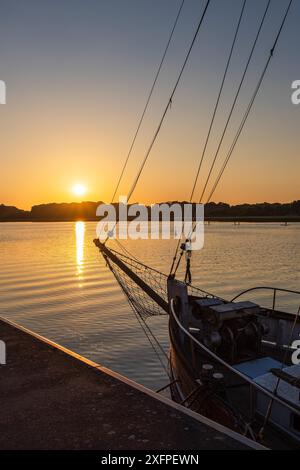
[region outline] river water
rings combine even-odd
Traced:
[[[12,320],[93,360],[151,388],[155,389],[167,383],[167,377],[117,283],[92,242],[95,237],[96,222],[70,222],[66,223],[0,223],[0,248],[1,270],[0,274],[1,316]],[[205,244],[202,250],[193,254],[192,262],[193,283],[205,290],[229,299],[244,289],[257,286],[278,286],[300,291],[300,224],[292,224],[285,226],[278,224],[243,224],[236,226],[230,223],[212,223],[205,226]],[[168,274],[175,246],[175,241],[157,240],[124,241],[124,246],[143,262]],[[147,321],[167,352],[168,348],[167,317],[156,317]],[[278,307],[297,312],[299,301],[295,296],[278,295]],[[271,305],[271,292],[259,291],[254,298],[249,294],[248,299]]]

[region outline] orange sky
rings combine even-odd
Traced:
[[[0,203],[27,209],[36,204],[48,202],[67,202],[79,200],[110,200],[156,69],[166,37],[166,26],[172,24],[176,9],[163,8],[159,18],[148,2],[134,3],[139,21],[133,21],[129,13],[121,20],[112,4],[100,7],[95,4],[87,11],[83,2],[75,0],[71,18],[65,2],[43,2],[44,8],[29,0],[25,8],[6,7],[0,18],[0,42],[4,45],[1,74],[7,85],[7,104],[0,107],[1,141]],[[300,77],[295,57],[299,57],[298,25],[300,20],[300,5],[296,4],[249,120],[213,200],[231,203],[271,201],[286,202],[299,199],[299,136],[300,108],[291,104],[291,83]],[[224,21],[224,11],[216,5],[209,14],[206,27],[200,37],[166,121],[133,197],[134,201],[149,203],[160,201],[188,199],[205,139],[232,35],[238,0],[228,0],[228,22]],[[192,1],[184,12],[180,26],[129,165],[119,194],[127,194],[153,134],[183,58],[199,13],[199,2]],[[249,21],[244,23],[237,52],[224,90],[224,94],[195,199],[199,196],[235,91],[262,11],[262,3],[255,0],[247,12]],[[244,88],[216,167],[220,167],[254,88],[267,55],[282,12],[282,4],[276,0]],[[71,191],[75,183],[83,183],[88,189],[84,196],[76,197]],[[121,16],[122,2],[116,1]],[[111,27],[115,27],[115,36],[111,38]],[[153,24],[157,25],[156,34],[153,38]]]

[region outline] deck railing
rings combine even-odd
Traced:
[[[236,369],[231,365],[211,350],[201,342],[189,331],[183,326],[179,319],[175,310],[174,299],[171,299],[170,306],[170,312],[178,326],[190,340],[198,346],[202,350],[206,353],[213,359],[227,369],[242,379],[255,389],[258,390],[263,394],[268,397],[273,401],[287,408],[298,416],[300,417],[300,407],[296,405],[291,404],[284,398],[279,396],[265,388],[246,375],[242,372]]]
[[[266,286],[261,286],[257,287],[253,287],[243,291],[230,300],[233,302],[235,301],[242,296],[247,293],[252,292],[259,290],[268,290],[273,292],[272,307],[273,312],[276,308],[277,293],[279,292],[283,292],[292,294],[300,296],[300,291],[296,291],[294,290],[276,287]],[[299,301],[300,303],[300,299],[299,297]]]

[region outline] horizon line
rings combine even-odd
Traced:
[[[3,203],[0,203],[0,207],[7,207],[14,208],[26,212],[31,212],[32,208],[41,206],[46,205],[60,205],[83,204],[89,204],[87,203],[96,204],[102,204],[113,205],[122,204],[122,202],[118,201],[112,203],[99,200],[97,201],[85,200],[83,201],[59,202],[52,201],[34,204],[28,209],[23,209],[17,206]],[[231,207],[246,205],[254,206],[255,205],[268,204],[272,205],[279,204],[279,205],[292,204],[300,201],[300,195],[299,199],[295,199],[291,201],[282,202],[274,201],[272,202],[268,201],[252,202],[254,203],[247,202],[243,202],[235,204],[231,204],[227,202],[223,201],[217,201],[219,202],[211,201],[209,203],[205,203],[202,205],[217,204],[225,204]],[[135,204],[142,205],[149,207],[156,204],[172,204],[176,203],[183,204],[201,204],[195,201],[179,200],[165,200],[167,201],[162,201],[150,203],[134,202],[127,203],[130,206]]]

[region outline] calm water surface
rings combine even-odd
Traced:
[[[158,361],[117,284],[92,242],[95,237],[96,223],[0,223],[0,255],[1,259],[0,286],[1,301],[0,315],[13,320],[83,355],[154,389],[167,383],[167,379]],[[279,286],[300,291],[300,224],[294,224],[284,227],[279,224],[244,224],[237,226],[227,223],[215,223],[206,226],[204,249],[193,256],[193,283],[206,290],[229,299],[242,290],[259,285]],[[140,259],[147,264],[168,273],[174,250],[174,242],[150,241],[129,241],[123,244]],[[163,346],[168,349],[167,317],[161,317],[148,320]],[[296,313],[299,300],[282,295],[278,305]],[[272,299],[262,291],[256,300],[267,305]]]

